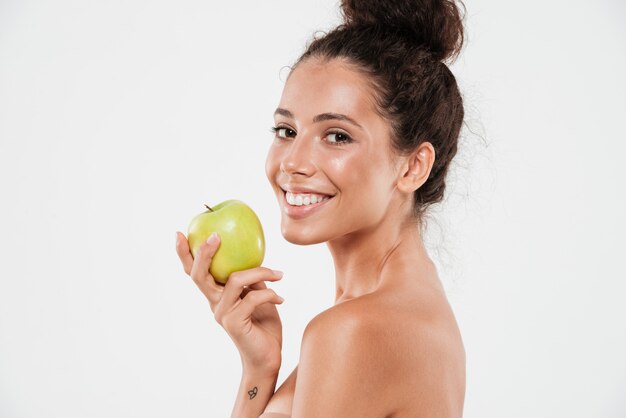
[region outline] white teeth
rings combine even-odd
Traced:
[[[287,202],[291,205],[298,206],[304,206],[312,204],[316,204],[329,199],[330,197],[328,196],[312,194],[295,194],[290,192],[286,192],[286,198]]]

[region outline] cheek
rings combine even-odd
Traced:
[[[359,152],[350,152],[342,153],[327,159],[326,169],[328,175],[332,180],[340,191],[346,196],[372,189],[374,186],[371,181],[376,180],[380,168],[376,166],[376,156],[369,153],[363,153],[361,149]]]
[[[335,186],[343,192],[348,192],[351,187],[358,181],[361,170],[363,170],[363,156],[356,152],[347,152],[345,153],[338,153],[325,160],[325,170],[328,176],[335,184]]]
[[[351,212],[360,213],[359,217],[351,220],[357,223],[367,223],[378,222],[385,213],[390,202],[394,179],[389,166],[390,162],[385,159],[383,155],[375,152],[347,154],[330,159],[328,163],[329,176],[336,183],[336,187],[341,191],[342,205],[348,205]]]

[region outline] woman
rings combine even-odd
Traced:
[[[459,329],[434,266],[423,244],[425,208],[442,200],[448,167],[455,154],[464,112],[462,101],[454,76],[442,61],[458,53],[464,40],[461,13],[453,0],[369,1],[343,0],[341,5],[345,23],[321,38],[314,40],[292,68],[275,114],[275,138],[267,156],[266,173],[281,206],[281,233],[290,242],[301,245],[326,242],[333,258],[336,272],[336,303],[309,322],[302,338],[299,364],[275,393],[275,386],[281,363],[282,329],[275,305],[283,301],[264,282],[280,280],[282,273],[261,267],[233,273],[224,287],[216,283],[207,271],[219,244],[219,236],[211,236],[193,260],[185,236],[177,232],[177,250],[186,271],[209,300],[215,319],[225,328],[240,352],[244,372],[232,417],[252,417],[462,417],[465,389],[465,353]]]

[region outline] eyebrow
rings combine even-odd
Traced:
[[[315,123],[327,120],[339,120],[348,122],[362,129],[362,126],[353,119],[346,115],[337,113],[323,113],[318,115],[313,118],[313,122]],[[281,108],[277,108],[273,115],[280,115],[284,116],[288,118],[295,119],[293,113],[286,109]]]

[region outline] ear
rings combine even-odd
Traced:
[[[434,148],[430,142],[423,142],[403,161],[397,184],[399,190],[406,193],[412,193],[424,184],[428,178],[435,160],[435,152]]]

